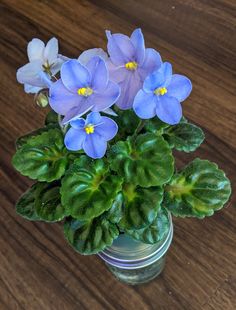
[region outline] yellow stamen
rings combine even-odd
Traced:
[[[51,72],[51,68],[53,64],[50,65],[48,61],[48,60],[42,65],[44,72],[45,72],[49,74],[50,76]]]
[[[92,134],[94,131],[94,125],[88,124],[90,125],[85,126],[84,128],[86,133],[88,134]]]
[[[127,70],[136,70],[138,65],[135,61],[131,61],[133,62],[129,62],[125,64],[125,66]]]
[[[157,95],[162,95],[162,96],[167,93],[167,91],[166,87],[160,87],[156,89],[155,88],[154,93]]]
[[[83,88],[79,88],[77,91],[78,95],[84,96],[86,97],[90,96],[93,92],[93,90],[89,87],[81,87]]]

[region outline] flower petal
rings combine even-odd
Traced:
[[[121,93],[119,98],[116,103],[116,104],[120,109],[124,110],[129,109],[132,107],[134,100],[135,97],[138,91],[141,89],[142,85],[139,74],[138,74],[137,70],[134,72],[129,72],[126,79],[121,83],[119,83],[119,85],[121,89]]]
[[[145,57],[145,47],[144,38],[142,32],[140,28],[139,28],[135,30],[134,30],[130,38],[133,45],[135,49],[135,59],[139,65],[142,65]]]
[[[125,35],[121,34],[111,34],[111,32],[110,31],[106,31],[107,38],[108,40],[107,49],[109,54],[112,61],[115,65],[123,65],[130,61],[134,60],[135,53],[135,49],[129,37]]]
[[[68,57],[61,54],[58,54],[58,58],[64,62],[69,61],[67,60],[71,60],[72,59]]]
[[[161,87],[164,83],[165,81],[165,77],[162,71],[161,73],[160,70],[156,70],[158,71],[154,71],[152,74],[148,75],[144,81],[143,88],[145,92],[152,92],[157,88]]]
[[[163,86],[167,87],[169,84],[171,80],[172,76],[172,65],[170,63],[166,62],[164,62],[161,66],[161,67],[158,71],[162,73],[164,77],[165,81],[165,84]]]
[[[79,119],[74,120],[70,122],[70,125],[75,129],[83,129],[85,125],[85,120],[83,118],[79,118]]]
[[[136,114],[142,119],[149,119],[155,116],[156,114],[156,108],[157,100],[156,95],[155,95],[152,93],[147,93],[142,90],[140,90],[137,94],[134,100],[133,108]]]
[[[116,123],[116,122],[109,118],[104,116],[102,116],[100,122],[102,122],[95,127],[95,132],[99,134],[104,140],[108,141],[114,138],[118,131],[118,127]]]
[[[190,94],[192,90],[192,84],[190,80],[186,77],[182,75],[174,74],[167,89],[168,93],[168,96],[170,96],[174,97],[179,101],[181,102],[185,100]]]
[[[182,116],[182,109],[181,105],[177,99],[173,97],[170,97],[166,95],[160,97],[159,98],[158,102],[157,100],[156,113],[159,119],[166,123],[171,124],[169,125],[174,125],[179,123]]]
[[[51,72],[54,76],[55,75],[60,71],[62,64],[66,61],[63,61],[63,59],[58,57],[55,61],[55,62],[51,67]]]
[[[78,129],[70,128],[67,132],[65,136],[64,143],[67,149],[73,151],[77,151],[82,149],[83,147],[83,143],[86,138],[86,133],[84,129]]]
[[[88,114],[87,117],[85,124],[87,124],[85,125],[91,124],[95,125],[100,123],[101,121],[101,116],[99,112],[92,112]]]
[[[147,48],[145,51],[145,58],[143,63],[141,67],[138,69],[142,79],[143,80],[151,73],[154,71],[159,69],[162,63],[161,57],[159,53],[155,50],[151,48]]]
[[[47,60],[49,64],[55,63],[56,60],[58,55],[58,40],[54,37],[49,40],[45,48],[44,53],[44,59],[46,62]]]
[[[48,74],[43,71],[40,71],[39,74],[40,77],[43,82],[46,86],[47,88],[51,88],[50,87],[53,83],[51,80],[51,79]]]
[[[49,92],[49,103],[52,109],[57,113],[61,115],[65,115],[73,108],[79,105],[82,100],[81,96],[78,95],[70,92],[63,84],[61,79],[51,85]]]
[[[111,61],[110,58],[106,63],[109,73],[109,79],[117,83],[123,82],[129,75],[130,73],[131,72],[124,67],[125,66],[119,67],[115,66]]]
[[[86,87],[90,85],[90,81],[91,79],[89,71],[84,66],[80,64],[78,60],[69,60],[62,65],[61,70],[61,78],[63,83],[67,89],[75,93],[77,93],[78,88]]]
[[[79,56],[78,60],[82,65],[86,66],[86,65],[90,60],[92,58],[95,56],[100,56],[105,62],[108,58],[108,56],[106,52],[101,48],[93,48],[85,51]]]
[[[42,71],[42,64],[41,60],[35,60],[23,66],[17,70],[17,74],[16,76],[19,83],[24,84],[29,84],[33,86],[40,87],[45,87],[45,83],[44,83],[39,75],[39,72]]]
[[[106,88],[103,92],[94,92],[90,97],[94,104],[92,111],[97,112],[102,111],[110,107],[115,103],[118,98],[120,94],[120,90],[119,85],[111,81],[109,81]]]
[[[45,46],[44,42],[39,39],[35,38],[33,40],[28,43],[27,50],[28,57],[30,62],[34,60],[43,60],[43,53]]]
[[[89,71],[91,75],[91,88],[96,91],[104,91],[105,87],[106,88],[108,81],[108,71],[104,61],[101,57],[97,56],[96,56],[92,58],[91,58],[86,67]]]
[[[113,116],[118,116],[118,115],[114,110],[113,112],[112,108],[108,108],[102,111],[104,114],[105,114]]]
[[[66,124],[71,121],[79,118],[86,113],[92,109],[93,105],[94,105],[92,100],[90,98],[86,98],[82,97],[79,103],[66,113],[65,116],[62,121],[62,124]]]
[[[97,135],[95,131],[94,133],[87,135],[86,136],[85,140],[83,143],[83,148],[86,154],[90,157],[95,159],[100,158],[102,158],[105,154],[107,147],[107,143],[98,133]]]
[[[43,87],[39,87],[33,86],[29,84],[24,84],[24,91],[27,93],[33,93],[31,94],[38,93],[42,88]]]

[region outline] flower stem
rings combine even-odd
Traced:
[[[65,135],[68,125],[63,126],[61,123],[62,117],[59,113],[58,116],[58,123],[60,127],[63,134],[64,135]]]
[[[139,124],[138,124],[137,128],[136,128],[133,136],[134,138],[137,137],[138,134],[143,128],[145,126],[146,120],[140,120]]]

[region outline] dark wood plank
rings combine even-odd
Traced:
[[[235,135],[236,135],[235,77],[236,61],[235,19],[236,6],[234,0],[198,0],[188,1],[178,0],[172,1],[138,0],[114,1],[110,0],[74,1],[33,1],[1,0],[1,84],[0,88],[1,118],[1,173],[0,262],[0,309],[205,309],[235,309],[236,301],[236,253],[235,249],[236,231],[236,210],[233,206],[236,201],[235,192],[230,202],[224,210],[205,220],[187,219],[175,219],[175,237],[168,256],[165,272],[159,278],[148,284],[138,287],[128,287],[115,280],[97,256],[86,257],[78,255],[66,244],[59,224],[32,223],[23,220],[15,214],[14,205],[21,193],[27,189],[31,181],[20,176],[11,166],[11,157],[14,152],[14,141],[16,137],[42,125],[45,112],[36,107],[31,96],[24,94],[22,87],[16,81],[15,70],[26,62],[26,44],[33,37],[38,37],[46,41],[54,35],[60,40],[60,53],[76,58],[84,49],[92,47],[106,47],[105,29],[129,34],[135,27],[142,27],[146,40],[146,44],[159,50],[164,59],[172,62],[176,71],[188,75],[193,82],[194,88],[190,98],[184,105],[185,116],[206,130],[206,141],[202,147],[193,154],[176,153],[179,168],[197,156],[215,161],[225,171],[235,187],[236,177]]]

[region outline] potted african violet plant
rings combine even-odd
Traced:
[[[47,114],[44,126],[20,138],[16,141],[16,152],[12,161],[15,168],[23,175],[36,181],[31,187],[19,200],[15,208],[18,214],[31,221],[64,222],[64,234],[70,245],[78,252],[86,255],[98,253],[117,277],[126,283],[137,284],[149,281],[162,271],[166,254],[173,236],[172,216],[204,218],[213,215],[214,211],[221,209],[228,200],[231,192],[230,183],[223,171],[210,161],[196,158],[180,171],[176,171],[172,149],[185,152],[192,152],[204,141],[204,135],[202,130],[182,116],[182,102],[190,95],[192,88],[190,80],[183,75],[173,74],[171,64],[162,60],[160,54],[152,48],[145,48],[143,35],[140,29],[136,29],[131,36],[106,32],[108,41],[107,46],[108,54],[99,48],[91,49],[84,52],[75,60],[58,54],[58,42],[54,37],[45,45],[40,39],[32,39],[27,48],[29,63],[17,70],[17,80],[23,84],[26,92],[35,94],[35,101],[42,107],[49,105],[51,109]]]

